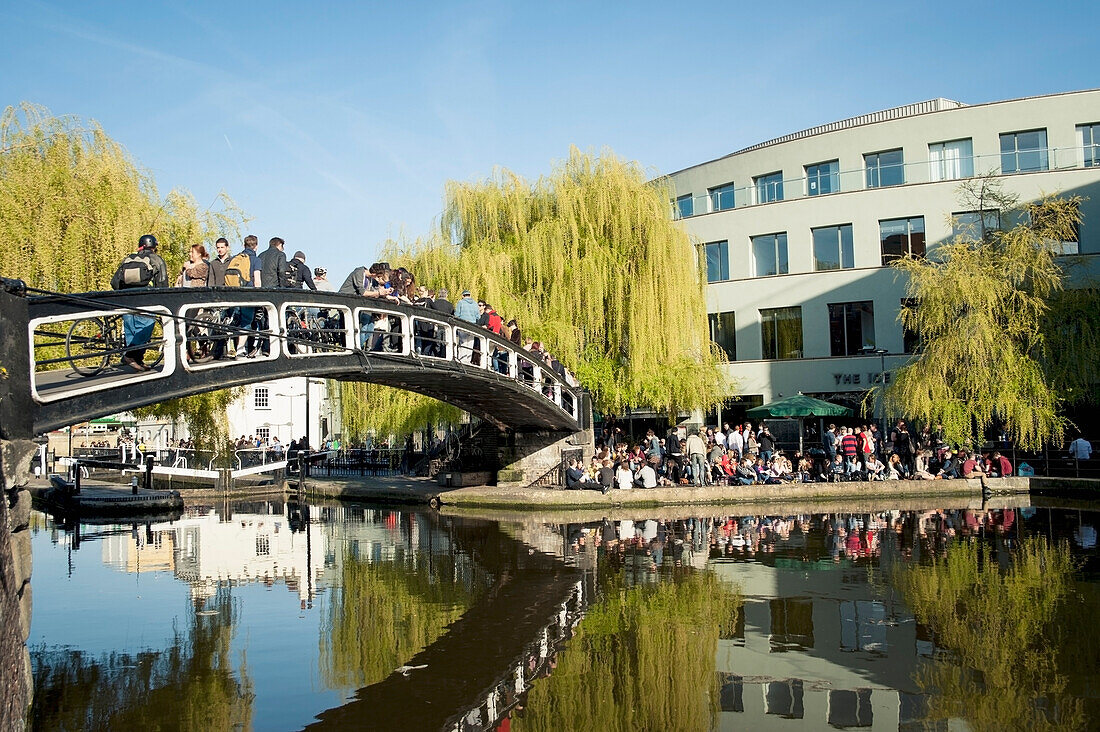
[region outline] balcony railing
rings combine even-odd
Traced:
[[[901,172],[901,181],[892,184],[868,185],[868,167],[838,171],[829,175],[818,174],[811,177],[818,185],[818,189],[828,187],[829,191],[810,194],[810,176],[782,179],[783,197],[785,201],[826,196],[838,193],[894,187],[904,185],[965,179],[986,174],[1010,175],[1057,170],[1066,170],[1100,166],[1100,145],[1064,148],[1052,148],[1017,151],[1014,157],[1019,160],[1029,160],[1035,157],[1046,158],[1046,166],[1006,172],[1002,171],[1002,154],[975,155],[949,160],[944,159],[911,161],[898,165],[882,165],[876,178],[888,180],[891,173]],[[731,195],[728,187],[690,196],[690,213],[684,212],[688,207],[683,195],[672,202],[672,216],[676,220],[722,211],[744,208],[774,202],[766,196],[762,196],[755,184],[735,186]],[[769,188],[778,189],[779,183],[772,181]]]

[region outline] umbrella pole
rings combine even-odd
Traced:
[[[804,422],[803,418],[799,418],[798,422],[799,426],[799,453],[804,456],[803,440],[804,434]]]

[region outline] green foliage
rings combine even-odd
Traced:
[[[1067,289],[1054,295],[1044,316],[1042,327],[1045,345],[1043,367],[1054,389],[1069,404],[1100,404],[1100,392],[1098,388],[1098,374],[1100,370],[1100,288],[1093,284],[1086,287]]]
[[[409,434],[444,423],[457,424],[461,421],[462,411],[458,408],[423,395],[380,385],[355,382],[334,383],[329,381],[329,388],[339,388],[341,395],[341,414],[344,433],[352,440],[361,440],[371,433],[381,437],[396,436],[400,439]]]
[[[455,583],[452,576],[453,566],[442,557],[435,557],[430,565],[428,561],[398,565],[346,557],[338,590],[334,591],[320,637],[320,668],[323,681],[328,688],[351,690],[370,685],[383,679],[441,636],[450,624],[475,603],[486,587],[475,585],[471,588]]]
[[[1047,442],[1061,442],[1067,423],[1060,413],[1061,394],[1045,368],[1048,348],[1043,327],[1052,299],[1062,292],[1064,274],[1055,257],[1054,242],[1072,239],[1074,227],[1080,220],[1080,197],[1060,198],[1049,196],[1025,208],[1027,220],[1007,230],[993,230],[960,237],[936,249],[937,259],[903,258],[894,265],[907,276],[907,295],[919,303],[917,307],[902,309],[898,319],[919,336],[922,351],[899,372],[884,394],[886,413],[905,414],[927,423],[942,423],[949,440],[961,442],[1001,420],[1015,443],[1034,450]],[[964,189],[963,205],[981,206],[993,199],[1006,206],[1009,199],[983,178]]]
[[[740,594],[709,572],[685,572],[674,580],[626,589],[620,577],[609,577],[601,600],[588,610],[549,678],[538,681],[531,687],[523,713],[512,720],[514,730],[701,730],[717,728],[719,693],[716,663],[718,638],[731,634],[742,605]]]
[[[221,193],[210,208],[201,211],[188,192],[173,189],[162,201],[150,173],[138,167],[121,145],[109,137],[97,123],[72,117],[55,117],[42,107],[26,103],[5,109],[0,118],[0,269],[4,276],[20,278],[33,287],[62,292],[106,290],[121,258],[134,250],[141,234],[155,233],[170,275],[180,268],[192,243],[211,242],[219,236],[238,237],[247,218],[229,197]],[[214,427],[224,420],[224,407],[233,396],[200,395],[137,411],[141,415],[172,416],[185,419],[196,441],[212,439],[223,433]]]
[[[648,181],[639,165],[621,160],[608,151],[598,157],[574,150],[549,175],[531,183],[505,170],[498,171],[492,179],[478,183],[449,182],[440,234],[404,247],[391,243],[384,256],[391,262],[405,264],[423,284],[448,288],[453,298],[465,288],[491,303],[504,318],[515,317],[525,335],[542,342],[592,391],[597,410],[618,412],[627,407],[647,406],[672,413],[713,407],[731,390],[719,366],[724,357],[707,339],[707,320],[699,255],[683,229],[670,219],[668,186]]]
[[[916,682],[928,695],[931,718],[965,719],[971,730],[1028,729],[1084,729],[1088,727],[1081,689],[1071,689],[1071,676],[1094,664],[1100,640],[1086,607],[1076,596],[1075,568],[1067,544],[1052,545],[1042,536],[1024,540],[1013,556],[1012,566],[1004,573],[977,543],[958,543],[950,547],[945,558],[935,560],[930,566],[897,564],[888,576],[918,620],[934,629],[937,644],[953,653],[952,661],[936,660],[918,669]]]

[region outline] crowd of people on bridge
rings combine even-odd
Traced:
[[[997,450],[982,452],[951,448],[944,439],[942,427],[926,427],[914,436],[904,420],[899,419],[889,435],[882,436],[874,423],[855,427],[839,427],[830,423],[819,445],[803,451],[781,449],[766,423],[745,422],[732,427],[728,424],[688,430],[684,425],[671,428],[663,438],[650,429],[643,440],[632,445],[618,426],[605,426],[596,441],[594,455],[587,467],[574,457],[565,468],[565,488],[603,491],[656,488],[660,486],[767,485],[825,482],[991,478],[1030,473],[1026,463],[1015,472],[1011,461]]]
[[[506,319],[488,302],[475,299],[468,289],[453,303],[446,288],[434,290],[419,282],[406,267],[393,268],[385,261],[355,268],[338,288],[331,283],[325,267],[308,268],[304,251],[297,251],[288,260],[283,238],[271,237],[267,249],[260,253],[258,237],[247,235],[240,252],[234,253],[227,238],[217,238],[213,257],[202,243],[191,245],[188,260],[174,278],[177,287],[250,287],[306,289],[355,295],[375,300],[421,307],[469,323],[470,330],[455,330],[454,359],[470,365],[488,365],[499,373],[509,374],[508,353],[478,334],[485,329],[530,352],[531,360],[520,359],[516,375],[534,388],[539,388],[534,371],[535,363],[572,385],[577,383],[561,362],[540,342],[525,338],[515,317]],[[234,307],[218,314],[219,321],[230,335],[209,339],[200,354],[189,351],[189,359],[218,359],[253,358],[270,352],[264,308]],[[153,234],[141,236],[136,253],[125,256],[112,281],[112,288],[168,287],[169,276],[164,261],[157,253],[159,243]],[[346,330],[340,311],[321,308],[302,308],[292,314],[290,350],[307,347],[302,341],[324,343],[327,335]],[[404,352],[401,319],[383,312],[361,314],[359,347],[371,353]],[[123,316],[126,351],[122,362],[134,371],[149,371],[144,359],[146,346],[151,341],[155,317],[131,312]],[[415,322],[411,350],[420,356],[444,358],[448,347],[441,330],[427,320]],[[553,386],[544,380],[541,388],[548,392]]]

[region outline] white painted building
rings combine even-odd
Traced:
[[[706,290],[711,336],[730,355],[729,373],[738,380],[742,404],[756,404],[800,392],[853,403],[873,383],[905,362],[913,345],[897,321],[906,284],[887,263],[905,253],[930,254],[963,226],[979,222],[981,213],[959,204],[959,184],[969,178],[993,172],[1024,203],[1051,192],[1086,196],[1078,241],[1063,243],[1064,259],[1074,274],[1100,272],[1100,89],[974,105],[939,98],[847,119],[776,138],[671,174],[675,214],[705,253],[708,283]]]

